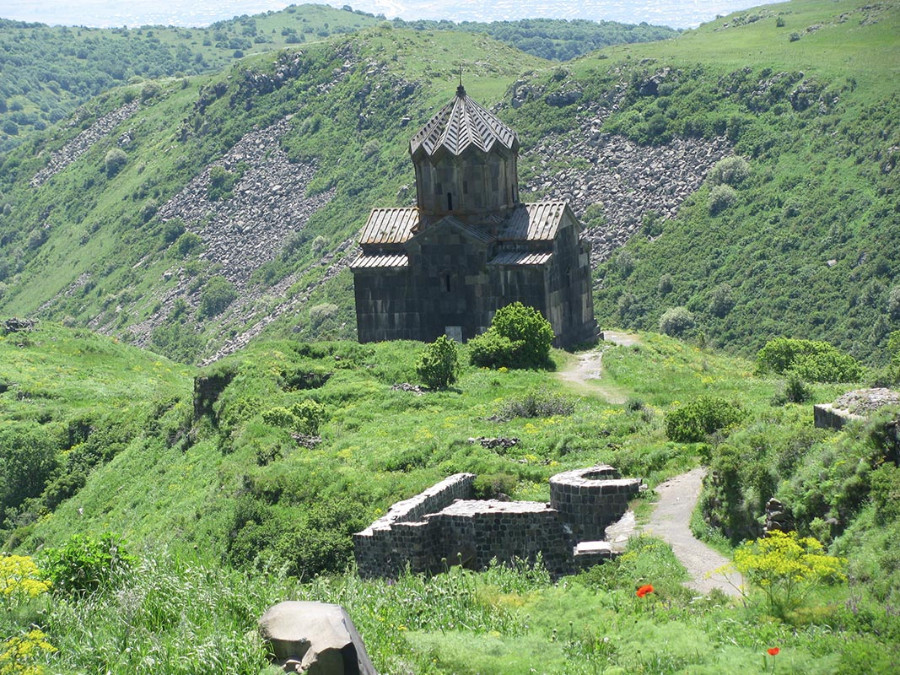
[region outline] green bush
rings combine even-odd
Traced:
[[[551,365],[549,354],[554,335],[551,325],[536,309],[517,302],[506,306],[497,311],[487,332],[470,341],[470,360],[473,365],[484,367],[536,368],[545,368]]]
[[[713,187],[709,193],[708,206],[708,210],[711,215],[716,215],[727,209],[735,202],[737,195],[736,191],[730,185],[720,184]]]
[[[737,156],[731,156],[723,159],[716,163],[710,171],[708,177],[709,182],[713,185],[727,185],[734,186],[744,181],[749,175],[749,165],[743,157]]]
[[[681,336],[695,326],[695,318],[693,314],[683,306],[679,306],[668,309],[664,312],[659,321],[659,331],[670,336]]]
[[[262,414],[263,421],[270,426],[289,429],[296,433],[308,435],[316,435],[325,415],[325,409],[323,405],[311,399],[306,400],[293,404],[290,408],[280,407],[275,407],[265,411]]]
[[[127,162],[127,156],[125,152],[119,148],[113,148],[106,153],[104,160],[104,166],[108,177],[113,177],[124,167]]]
[[[237,292],[232,283],[222,276],[214,276],[208,280],[201,293],[199,312],[199,316],[209,318],[213,317],[223,312],[237,296]]]
[[[174,249],[180,257],[185,257],[187,256],[196,249],[201,246],[202,240],[197,234],[188,231],[178,236],[174,244]]]
[[[121,575],[131,569],[137,559],[128,553],[123,540],[110,533],[106,533],[97,538],[82,534],[73,535],[63,547],[47,549],[44,554],[44,562],[42,566],[48,578],[52,582],[54,592],[69,595],[87,594],[105,586],[113,585]]]
[[[840,351],[826,342],[784,338],[778,338],[767,343],[757,354],[757,367],[761,373],[770,372],[778,374],[784,374],[790,371],[807,381],[818,382],[849,382],[859,380],[863,374],[863,369],[853,357]]]
[[[424,384],[431,388],[445,388],[457,380],[459,370],[458,351],[456,343],[445,335],[440,337],[433,343],[426,346],[417,363],[416,368],[417,375]]]
[[[229,199],[232,195],[232,190],[234,186],[240,178],[240,174],[229,171],[220,165],[215,165],[210,168],[209,177],[209,183],[207,191],[207,196],[210,201],[215,201]]]
[[[506,473],[498,473],[494,474],[480,474],[475,478],[473,486],[475,498],[480,499],[494,499],[504,496],[509,496],[516,488],[518,481],[518,477],[514,475]]]
[[[705,440],[706,436],[727,427],[738,423],[743,417],[743,413],[739,405],[720,398],[702,396],[693,401],[672,409],[665,415],[666,436],[671,440],[679,442],[699,442]]]

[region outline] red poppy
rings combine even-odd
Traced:
[[[772,647],[767,650],[768,654],[772,656],[778,655],[780,651],[780,647]]]
[[[636,593],[638,597],[642,598],[646,595],[655,591],[652,585],[648,584],[644,585],[637,589]]]

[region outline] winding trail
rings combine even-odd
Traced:
[[[606,538],[616,550],[623,550],[628,538],[637,531],[655,535],[670,544],[676,557],[685,567],[692,580],[684,585],[705,594],[717,588],[730,597],[738,597],[743,580],[737,572],[727,574],[717,571],[731,561],[694,537],[690,529],[690,520],[700,495],[705,469],[697,468],[691,471],[674,477],[656,487],[659,499],[648,522],[642,528],[636,525],[633,513],[629,512],[623,520],[607,529]],[[626,400],[625,392],[614,385],[602,381],[602,357],[606,346],[601,345],[592,350],[578,355],[557,376],[563,381],[580,389],[583,393],[601,396],[610,403],[621,404]],[[639,337],[630,333],[603,331],[604,341],[620,346],[640,344]]]
[[[657,536],[670,544],[676,557],[686,568],[693,580],[684,584],[689,588],[705,593],[717,588],[729,596],[739,596],[743,578],[736,572],[725,574],[715,571],[730,562],[725,557],[698,540],[691,533],[689,523],[699,496],[705,469],[697,468],[668,480],[656,487],[659,499],[647,524],[643,526],[643,532]]]

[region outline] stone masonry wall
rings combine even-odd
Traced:
[[[413,570],[431,569],[433,561],[433,533],[426,522],[421,522],[424,515],[439,511],[459,499],[467,499],[473,496],[474,474],[460,473],[451,476],[416,496],[393,505],[386,514],[374,522],[366,529],[354,535],[354,548],[359,575],[365,577],[396,577],[408,563]]]
[[[507,564],[518,558],[534,562],[540,553],[547,570],[555,577],[575,570],[575,543],[587,540],[597,544],[604,536],[605,527],[624,515],[630,499],[639,493],[640,479],[620,478],[618,472],[610,466],[603,465],[558,474],[551,479],[551,503],[472,500],[474,474],[455,474],[413,498],[397,503],[382,517],[354,536],[355,555],[359,574],[364,577],[396,577],[408,566],[412,572],[438,573],[451,565],[460,564],[473,569],[484,569],[494,558]],[[607,547],[584,557],[596,561],[611,556]]]
[[[620,518],[627,510],[629,500],[637,496],[642,481],[638,478],[620,478],[618,472],[612,466],[603,465],[584,469],[579,469],[555,475],[550,479],[551,497],[550,505],[559,512],[562,520],[569,525],[578,541],[603,540],[605,528]]]
[[[558,576],[572,571],[572,549],[574,542],[569,538],[557,511],[540,502],[510,502],[469,500],[456,502],[439,513],[429,516],[428,520],[438,535],[437,543],[443,564],[461,564],[472,569],[485,569],[495,557],[500,563],[510,563],[518,558],[534,563],[540,553],[545,566],[552,575]]]

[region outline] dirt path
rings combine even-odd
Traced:
[[[689,525],[692,513],[699,497],[704,469],[698,468],[675,477],[659,485],[656,489],[659,499],[649,521],[643,528],[643,532],[657,536],[669,543],[678,559],[686,568],[692,579],[684,585],[706,594],[716,587],[731,597],[740,595],[737,588],[742,582],[740,575],[734,573],[727,575],[715,571],[729,562],[726,558],[695,538],[691,532]]]
[[[626,395],[621,389],[611,384],[602,381],[602,356],[608,345],[602,344],[593,350],[577,355],[576,360],[570,362],[558,375],[561,380],[575,386],[585,393],[599,395],[610,403],[617,404],[622,404],[626,402]],[[618,346],[626,346],[640,343],[638,337],[632,334],[604,331],[603,335],[606,342],[611,342]]]

